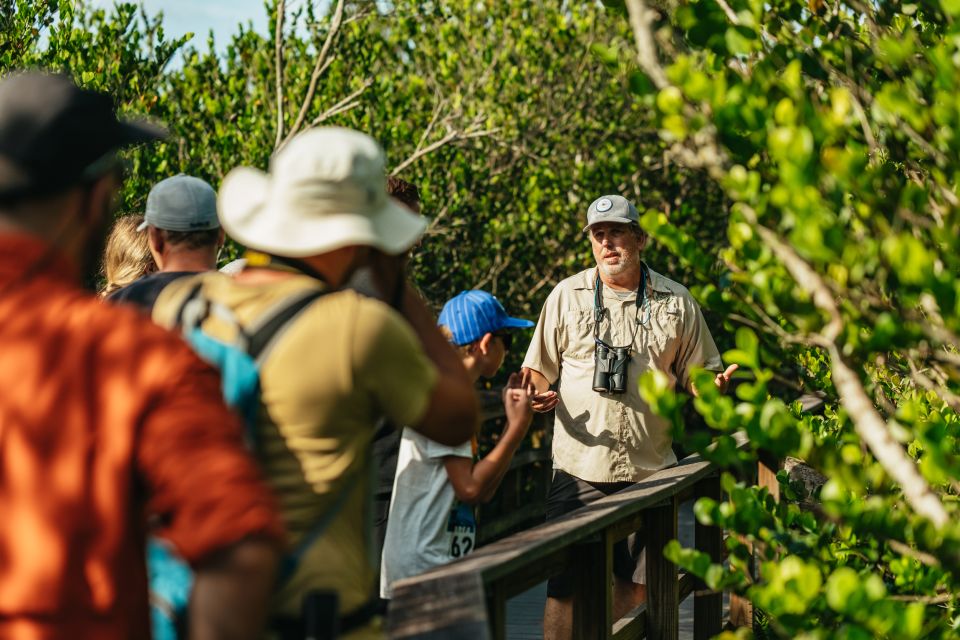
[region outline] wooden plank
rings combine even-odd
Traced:
[[[652,508],[647,511],[645,526],[647,547],[646,562],[646,577],[648,602],[647,623],[647,637],[653,640],[677,640],[679,636],[679,591],[677,566],[667,560],[663,555],[662,550],[666,544],[677,537],[677,504],[674,498],[667,506]]]
[[[478,523],[478,543],[482,545],[524,524],[538,524],[544,521],[546,512],[546,499],[530,502],[499,517],[491,519],[487,518],[481,519]]]
[[[584,640],[606,640],[610,635],[612,611],[612,547],[607,536],[597,536],[596,539],[578,545],[573,553],[572,572],[574,584],[573,613],[573,637]]]
[[[663,549],[666,544],[677,537],[677,502],[674,498],[668,505],[647,510],[645,528],[647,541],[647,637],[653,640],[677,640],[680,634],[680,618],[679,614],[680,600],[677,566],[663,557]]]
[[[479,575],[461,574],[425,583],[412,580],[402,580],[396,583],[387,623],[388,637],[396,639],[409,638],[429,638],[433,640],[459,640],[463,638],[476,638],[480,640],[490,640],[485,590]]]
[[[640,640],[647,637],[647,604],[643,603],[614,623],[613,629],[612,640]],[[695,584],[694,576],[685,573],[680,575],[678,584],[679,600],[682,601],[693,592]]]
[[[710,591],[702,581],[697,580],[694,602],[694,640],[707,640],[721,633],[723,621],[723,593]],[[695,548],[700,551],[709,555],[714,563],[722,563],[723,539],[723,530],[714,526],[707,526],[695,522]],[[698,482],[695,494],[697,498],[706,497],[720,502],[722,495],[719,476],[712,476]]]
[[[780,466],[779,461],[761,454],[757,467],[757,485],[760,487],[765,487],[778,502],[780,498],[780,486],[776,476]]]
[[[558,574],[571,564],[573,555],[576,551],[576,547],[569,547],[560,550],[536,564],[517,571],[506,579],[495,583],[502,591],[505,598],[509,599],[528,590],[544,581],[543,575],[551,576]]]
[[[780,498],[780,485],[776,475],[782,464],[780,460],[775,458],[761,450],[759,457],[757,469],[757,482],[758,486],[767,488],[771,495],[779,502]],[[758,626],[757,610],[751,603],[749,610],[750,617],[744,626],[750,626],[756,630]],[[751,563],[751,571],[755,573],[756,567],[755,558]]]
[[[507,621],[506,608],[506,600],[508,599],[501,589],[494,588],[490,594],[488,601],[489,626],[492,640],[507,640],[506,635],[506,625]]]
[[[612,540],[617,541],[621,540],[632,534],[636,534],[641,537],[644,521],[643,511],[628,518],[621,521],[607,529],[607,534]]]
[[[646,637],[647,630],[646,626],[647,620],[647,604],[643,603],[628,613],[619,620],[614,623],[613,627],[612,640],[641,640]]]
[[[696,576],[681,571],[678,578],[678,604],[682,602],[693,593],[694,594],[697,581]]]

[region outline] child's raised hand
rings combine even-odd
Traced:
[[[523,385],[521,377],[518,373],[512,373],[502,393],[504,407],[507,420],[507,429],[516,426],[526,429],[532,421],[533,410],[532,403],[536,391],[532,384]]]

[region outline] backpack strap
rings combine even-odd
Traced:
[[[305,308],[328,292],[327,290],[314,290],[303,294],[298,294],[292,299],[286,299],[272,311],[267,313],[257,324],[258,326],[250,331],[249,341],[246,351],[260,366],[264,361],[275,343],[285,332],[290,324]]]
[[[262,365],[276,343],[284,334],[294,319],[312,303],[326,294],[329,290],[312,290],[305,293],[298,293],[291,297],[283,300],[266,313],[247,331],[234,321],[238,334],[238,348],[242,348],[256,363],[258,367]],[[328,510],[318,519],[293,550],[282,558],[278,573],[277,588],[283,585],[293,576],[306,552],[326,531],[345,506],[360,474],[355,472],[346,478]],[[218,305],[208,300],[202,293],[202,283],[197,283],[192,288],[182,303],[176,316],[177,323],[186,328],[197,328],[210,313],[219,311]]]

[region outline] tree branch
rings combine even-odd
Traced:
[[[354,108],[361,104],[354,100],[363,93],[368,88],[372,85],[373,79],[367,79],[361,87],[335,104],[326,111],[320,115],[311,122],[311,126],[315,126],[329,118]]]
[[[276,100],[277,118],[276,133],[274,149],[279,147],[284,134],[284,108],[283,85],[284,81],[283,64],[283,25],[285,18],[285,0],[278,0],[277,7],[275,35],[275,60]]]
[[[723,11],[732,24],[739,26],[740,24],[740,20],[727,3],[726,0],[716,0],[717,3]]]
[[[634,35],[638,54],[638,60],[640,67],[658,89],[663,89],[669,86],[665,73],[657,58],[657,52],[651,28],[656,13],[647,7],[643,0],[626,0],[626,6],[628,10],[630,22]]]
[[[920,370],[912,358],[908,356],[907,359],[911,372],[911,378],[921,387],[927,390],[935,392],[942,400],[956,412],[960,414],[960,396],[958,396],[944,386],[939,385],[923,373]]]
[[[338,0],[334,11],[326,38],[317,57],[305,97],[300,107],[297,117],[288,134],[278,146],[278,148],[284,146],[302,127],[314,97],[319,79],[328,66],[327,59],[333,42],[338,33],[343,21],[343,17],[345,0]]]
[[[801,288],[808,292],[817,307],[828,315],[829,321],[821,336],[830,355],[832,379],[841,402],[851,419],[858,434],[887,472],[900,485],[907,502],[917,514],[928,519],[938,527],[943,527],[950,519],[940,500],[917,469],[915,463],[891,435],[890,426],[881,416],[867,394],[859,377],[846,362],[836,341],[843,329],[843,320],[830,289],[817,272],[773,231],[759,224],[751,209],[744,214]]]
[[[498,129],[491,129],[489,130],[462,131],[456,130],[450,131],[442,138],[416,151],[409,157],[395,167],[389,174],[395,176],[421,158],[453,142],[490,136],[498,131]]]

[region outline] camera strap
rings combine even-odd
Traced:
[[[594,338],[596,343],[612,349],[618,348],[631,350],[635,341],[640,325],[649,321],[649,313],[646,321],[641,321],[641,309],[645,307],[649,310],[649,302],[646,295],[647,269],[645,264],[641,264],[641,278],[637,293],[635,322],[632,336],[628,345],[621,347],[616,347],[606,344],[600,337],[600,326],[606,313],[606,309],[603,304],[603,286],[598,269],[595,276],[594,295]]]

